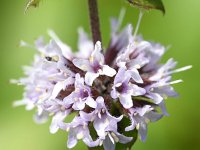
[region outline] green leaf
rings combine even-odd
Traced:
[[[38,7],[41,0],[29,0],[26,5],[25,12],[27,12],[27,10],[31,7]]]
[[[147,10],[155,9],[159,10],[163,12],[163,14],[165,14],[165,10],[162,0],[127,0],[130,4],[136,7],[137,7]]]

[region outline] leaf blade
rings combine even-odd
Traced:
[[[25,10],[26,13],[27,11],[30,7],[38,7],[41,0],[29,0],[26,5]]]
[[[163,12],[164,15],[165,13],[165,8],[163,3],[162,0],[126,0],[133,6],[147,10],[155,9],[159,10]]]

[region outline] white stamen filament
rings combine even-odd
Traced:
[[[165,72],[165,76],[175,73],[181,72],[192,68],[191,64],[190,66],[186,66],[181,68],[175,69],[177,70],[170,71],[166,73]]]
[[[119,138],[117,137],[115,133],[112,132],[111,134],[113,138],[116,143],[119,142]]]
[[[115,144],[115,142],[113,138],[110,134],[109,132],[108,135],[112,143]]]
[[[134,33],[133,38],[134,42],[137,35],[139,28],[143,15],[143,11],[141,9],[140,11],[138,20]]]
[[[183,80],[174,80],[176,81],[169,82],[169,85],[175,84],[183,82]]]
[[[183,80],[176,80],[174,81],[173,81],[166,83],[160,85],[159,87],[161,87],[175,84],[183,82]]]
[[[122,8],[120,12],[119,19],[118,17],[118,22],[117,26],[116,31],[118,31],[123,21],[124,17],[126,13],[126,9],[124,8]]]

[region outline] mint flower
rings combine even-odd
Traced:
[[[90,85],[90,86],[92,85],[94,80],[101,75],[105,75],[111,77],[113,77],[116,73],[115,69],[112,68],[107,65],[104,64],[104,56],[101,52],[101,43],[98,41],[95,46],[95,48],[91,55],[90,54],[89,59],[73,59],[73,64],[77,67],[84,71],[88,71],[87,72],[85,75],[85,80],[86,84]]]
[[[120,102],[123,106],[125,108],[131,108],[133,105],[132,96],[136,96],[143,95],[146,93],[146,90],[140,87],[139,87],[135,84],[134,84],[130,81],[133,73],[132,72],[131,70],[126,71],[125,68],[119,68],[119,70],[115,77],[114,81],[113,90],[111,92],[111,96],[114,100],[115,99],[119,98]],[[138,72],[138,77],[134,78],[136,81],[141,83],[141,81],[143,82]],[[138,79],[140,80],[137,80]]]
[[[126,136],[127,134],[132,135],[137,132],[142,141],[146,141],[147,130],[149,122],[154,122],[160,119],[165,115],[168,115],[165,106],[165,99],[169,97],[177,97],[178,95],[174,90],[172,85],[183,81],[181,80],[172,80],[171,74],[189,69],[192,66],[188,66],[178,69],[174,69],[177,63],[173,59],[169,59],[164,65],[159,62],[167,48],[159,44],[147,41],[138,36],[132,35],[132,26],[128,25],[120,32],[118,30],[120,23],[112,19],[112,30],[110,44],[105,52],[102,48],[101,42],[97,41],[94,45],[83,30],[79,28],[79,34],[78,51],[74,53],[69,46],[62,42],[53,31],[48,31],[51,38],[49,43],[45,44],[42,37],[35,42],[35,46],[31,46],[23,41],[22,46],[28,46],[37,50],[39,54],[36,54],[33,64],[27,67],[24,67],[25,77],[13,82],[25,86],[24,90],[23,99],[14,103],[15,106],[21,105],[25,105],[27,110],[36,109],[37,111],[33,119],[39,123],[44,123],[48,118],[52,118],[52,122],[50,126],[50,132],[55,133],[60,129],[68,133],[68,137],[67,148],[74,148],[80,139],[89,147],[103,146],[105,150],[114,150],[117,145],[122,144],[132,144],[137,137]],[[74,113],[75,117],[71,122],[67,122],[67,116]]]
[[[73,92],[69,95],[63,99],[64,103],[70,105],[72,105],[72,108],[75,110],[83,110],[85,108],[85,104],[86,104],[92,108],[96,108],[96,104],[97,105],[95,100],[91,97],[92,95],[90,87],[89,87],[85,85],[84,84],[84,79],[80,77],[79,73],[78,75],[77,73],[75,77],[75,81],[74,85],[75,89],[74,92]]]

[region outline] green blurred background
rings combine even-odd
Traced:
[[[34,50],[23,48],[19,48],[18,44],[21,39],[33,43],[36,38],[41,35],[46,35],[47,29],[52,28],[63,40],[76,49],[77,37],[77,28],[83,26],[89,32],[87,4],[87,0],[43,0],[38,9],[31,9],[26,15],[23,13],[26,0],[0,0],[0,66],[1,70],[0,75],[0,150],[62,150],[66,149],[66,142],[67,136],[65,132],[61,131],[54,135],[49,134],[49,123],[42,125],[35,124],[32,119],[33,111],[28,112],[24,110],[24,107],[14,108],[11,106],[13,101],[22,97],[22,87],[9,84],[9,79],[21,77],[23,74],[21,66],[30,64],[33,59]],[[152,11],[144,15],[139,33],[142,33],[145,39],[159,42],[167,46],[171,45],[170,49],[163,58],[163,62],[172,56],[179,62],[178,67],[189,65],[194,65],[192,70],[175,75],[174,79],[182,78],[185,82],[175,86],[176,90],[181,94],[180,99],[167,99],[167,107],[171,117],[165,117],[157,123],[153,123],[149,125],[148,137],[145,143],[138,141],[133,148],[135,150],[156,149],[169,150],[200,150],[200,101],[199,83],[200,63],[200,0],[194,0],[188,1],[184,0],[163,0],[166,8],[166,14],[164,17],[159,11]],[[124,25],[129,22],[135,25],[138,17],[138,11],[132,8],[122,0],[99,0],[99,6],[101,21],[101,25],[103,36],[103,44],[108,43],[110,33],[109,16],[118,16],[121,6],[127,8],[127,13],[123,23]],[[79,149],[86,150],[86,148],[81,141],[75,149]]]

